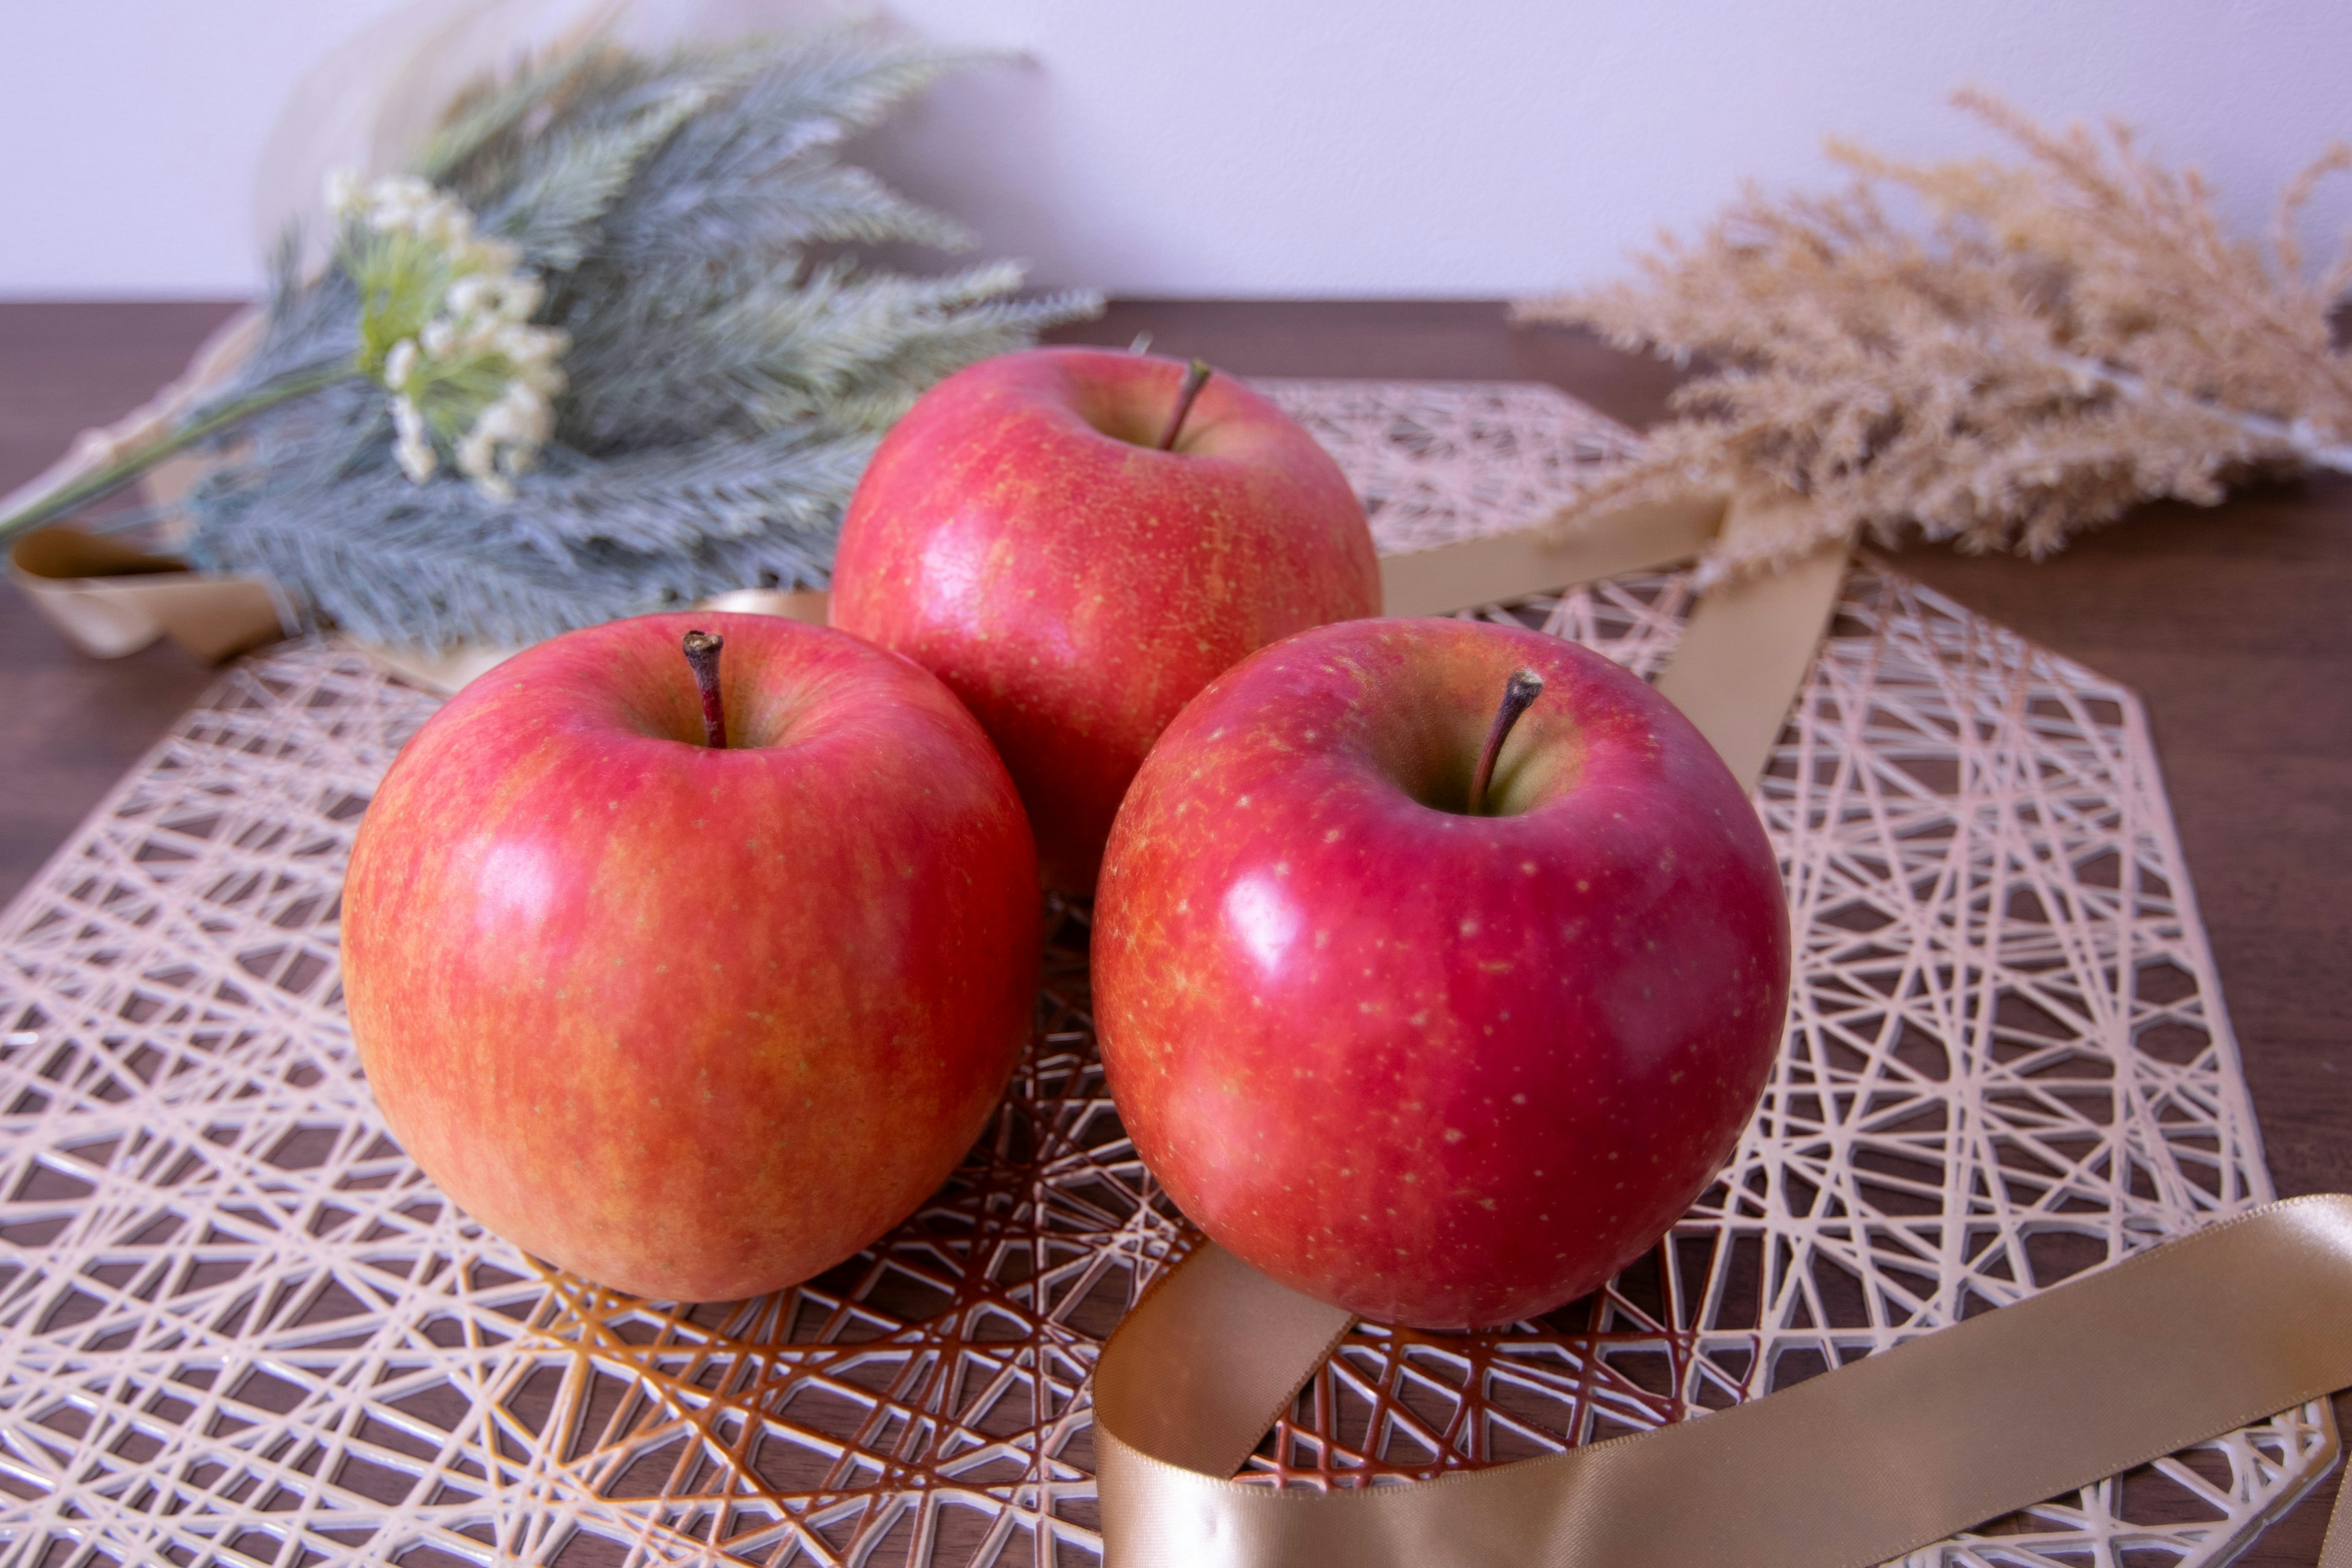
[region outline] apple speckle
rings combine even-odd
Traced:
[[[1512,1096],[1512,1103],[1518,1105],[1523,1105],[1527,1103],[1527,1097],[1523,1092]]]
[[[1457,1143],[1464,1141],[1465,1134],[1459,1129],[1449,1128],[1444,1131],[1444,1141],[1449,1144]]]

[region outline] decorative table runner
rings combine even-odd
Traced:
[[[761,1300],[680,1307],[621,1298],[542,1268],[455,1214],[384,1135],[347,1042],[336,973],[336,900],[352,833],[382,770],[436,703],[350,648],[310,639],[245,660],[120,786],[0,921],[0,1533],[23,1563],[456,1562],[1044,1564],[1097,1560],[1086,1378],[1102,1337],[1190,1236],[1125,1142],[1094,1056],[1080,907],[1056,910],[1034,1043],[994,1124],[955,1178],[899,1231],[824,1277]],[[2139,707],[2133,695],[1881,568],[1858,569],[1758,799],[1786,869],[1800,936],[1796,994],[1781,1062],[1733,1165],[1667,1241],[1596,1297],[1510,1331],[1462,1336],[1360,1328],[1250,1462],[1267,1485],[1357,1486],[1521,1457],[1740,1402],[2269,1198],[2257,1134]],[[1384,549],[1416,548],[1519,522],[1627,450],[1628,433],[1547,388],[1291,382],[1268,387],[1329,445],[1366,494]],[[2327,1469],[2337,1437],[2321,1402],[1915,1555],[1910,1564],[2222,1563]],[[1690,590],[1670,573],[1478,610],[1575,637],[1649,675],[1675,641]]]

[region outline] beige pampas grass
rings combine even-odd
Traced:
[[[2049,132],[1989,95],[1963,91],[1955,102],[2005,134],[2022,158],[1923,166],[1895,163],[1843,142],[1830,151],[1858,177],[1843,194],[1771,199],[1751,188],[1691,244],[1666,237],[1627,282],[1516,304],[1517,320],[1591,324],[1615,343],[1714,365],[1675,394],[1680,417],[1652,434],[1641,458],[1584,496],[1565,521],[1636,500],[1705,488],[1769,503],[1775,525],[1742,531],[1702,565],[1703,581],[1780,565],[1829,541],[1894,537],[1908,524],[1967,550],[2053,551],[2069,533],[2158,497],[2211,505],[2233,479],[2313,466],[2352,471],[2352,361],[2332,345],[2328,311],[2352,280],[2352,246],[2315,274],[2295,243],[2297,222],[2317,180],[2352,167],[2352,149],[2338,143],[2288,186],[2267,248],[2225,235],[2203,180],[2155,163],[2124,126]],[[1923,199],[1933,219],[1922,231],[1895,223],[1878,200],[1890,185]]]

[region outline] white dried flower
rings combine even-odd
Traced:
[[[492,280],[480,275],[468,275],[458,279],[449,289],[446,298],[445,307],[451,315],[461,318],[473,315],[481,310],[485,300],[494,297]]]
[[[442,198],[428,183],[412,175],[382,176],[369,184],[357,202],[367,224],[375,230],[387,232],[418,227],[422,215]]]
[[[425,422],[416,405],[404,396],[394,396],[391,403],[392,414],[398,435],[394,448],[396,460],[413,483],[422,484],[432,477],[438,466],[437,453],[430,441]]]
[[[553,434],[553,409],[549,400],[521,379],[510,381],[498,398],[483,408],[456,448],[457,465],[484,493],[504,500],[512,497],[511,477],[528,470],[536,461],[538,450]]]
[[[422,484],[437,471],[442,452],[487,495],[510,497],[512,476],[527,470],[555,430],[552,401],[568,384],[557,362],[571,345],[567,333],[530,323],[547,296],[541,279],[520,269],[520,253],[512,244],[476,237],[474,215],[452,197],[415,176],[389,176],[364,184],[347,175],[331,181],[332,198],[346,220],[346,263],[368,306],[362,315],[362,358],[391,394],[397,461],[413,481]]]

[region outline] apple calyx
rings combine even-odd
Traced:
[[[1514,672],[1509,679],[1477,763],[1469,792],[1467,815],[1482,815],[1487,790],[1498,753],[1517,721],[1543,691],[1545,683],[1538,671],[1523,668]]]
[[[1212,368],[1205,361],[1196,358],[1191,361],[1176,403],[1163,434],[1157,445],[1158,451],[1172,451],[1192,406],[1212,374]]]
[[[684,633],[682,647],[699,689],[707,744],[713,749],[725,749],[727,744],[724,717],[719,677],[719,659],[725,641],[721,636],[695,629]]]

